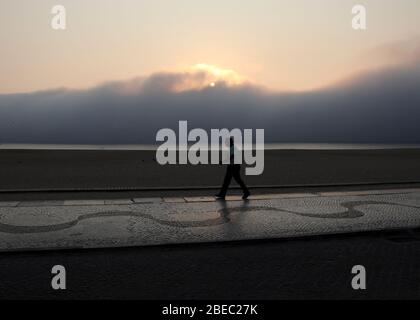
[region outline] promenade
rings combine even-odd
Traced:
[[[0,251],[13,251],[63,249],[105,248],[164,245],[173,244],[210,243],[250,240],[292,238],[323,235],[331,235],[374,231],[418,228],[420,224],[420,189],[410,189],[335,192],[321,192],[255,195],[245,202],[238,196],[228,197],[226,202],[217,201],[212,197],[141,198],[104,200],[12,201],[0,202]]]

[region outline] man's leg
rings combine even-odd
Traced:
[[[241,188],[244,194],[244,196],[248,197],[250,193],[249,190],[244,182],[241,177],[240,172],[240,166],[236,166],[234,171],[233,176],[235,180]]]
[[[227,169],[222,187],[220,192],[218,195],[218,196],[223,197],[225,197],[229,186],[230,185],[233,174],[232,166],[227,166]]]

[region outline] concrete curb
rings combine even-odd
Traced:
[[[0,189],[0,194],[15,193],[52,193],[75,192],[94,192],[117,191],[176,191],[207,190],[218,190],[221,186],[185,186],[181,187],[112,187],[90,188],[46,188],[24,189]],[[328,183],[322,184],[301,184],[279,185],[260,185],[248,186],[252,189],[269,189],[292,188],[305,188],[328,187],[341,187],[374,186],[408,185],[409,184],[420,184],[420,181],[395,181],[391,182],[368,182],[346,183],[338,183],[332,184]],[[229,189],[239,190],[240,188],[236,186],[233,186]]]

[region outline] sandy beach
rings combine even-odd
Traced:
[[[219,186],[223,179],[225,167],[221,166],[205,165],[193,166],[189,165],[161,166],[155,160],[155,151],[134,151],[116,150],[110,151],[82,150],[0,150],[0,190],[42,190],[129,188],[139,189],[156,188],[187,188]],[[404,150],[268,150],[265,154],[265,170],[263,175],[244,177],[250,186],[298,186],[370,183],[408,183],[420,181],[420,149],[406,149]]]

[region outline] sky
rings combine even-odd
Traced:
[[[355,143],[420,144],[420,18],[420,2],[416,0],[363,0],[367,10],[367,31],[356,31],[351,28],[353,0],[215,0],[211,1],[191,0],[118,0],[61,0],[67,9],[67,29],[63,31],[52,30],[50,9],[58,2],[51,0],[0,0],[0,144],[16,143],[79,144],[156,144],[156,132],[163,128],[178,129],[178,122],[186,120],[191,128],[216,129],[264,129],[266,143]]]
[[[393,63],[393,56],[379,49],[389,43],[409,41],[419,37],[420,23],[420,3],[416,0],[367,0],[356,2],[351,0],[125,0],[0,0],[0,93],[22,93],[56,88],[85,89],[110,81],[119,81],[148,76],[157,72],[180,72],[198,64],[213,65],[220,69],[228,69],[257,84],[278,91],[307,91],[327,87],[355,73]],[[351,8],[358,3],[365,5],[368,12],[368,28],[364,31],[356,31],[351,28]],[[63,31],[53,30],[50,25],[52,16],[51,7],[57,4],[63,4],[67,10],[67,29]]]

